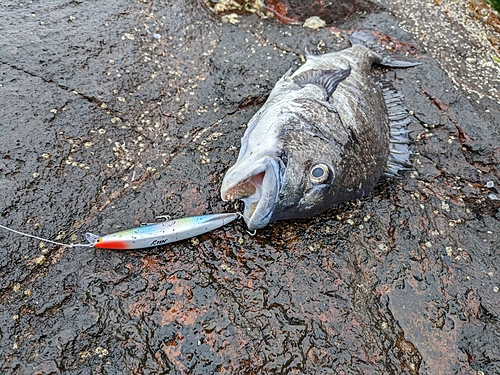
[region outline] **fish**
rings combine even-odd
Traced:
[[[103,236],[99,236],[91,233],[86,233],[85,236],[90,245],[96,248],[119,250],[128,250],[145,248],[159,246],[193,237],[216,229],[237,219],[241,215],[238,213],[223,213],[219,214],[210,214],[174,219],[170,219],[166,216],[159,216],[158,218],[163,217],[168,219],[155,223],[151,223],[109,234]]]
[[[241,200],[244,204],[243,216],[249,230],[261,229],[273,221],[312,217],[339,203],[361,198],[369,194],[383,175],[396,176],[402,170],[411,169],[410,153],[408,143],[408,125],[411,121],[402,96],[389,82],[373,73],[373,65],[378,64],[390,67],[403,68],[419,65],[420,62],[405,61],[381,54],[381,48],[372,48],[375,44],[368,35],[360,33],[351,37],[352,46],[341,51],[322,54],[306,52],[307,61],[294,72],[290,69],[275,85],[264,104],[249,121],[241,141],[241,145],[237,161],[226,172],[221,185],[221,198],[225,201]]]

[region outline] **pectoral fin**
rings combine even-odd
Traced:
[[[294,78],[294,82],[300,87],[304,87],[308,84],[312,84],[318,86],[324,90],[324,98],[327,102],[330,97],[336,89],[339,83],[341,82],[349,76],[352,68],[348,65],[347,69],[329,70],[311,70],[304,73]]]

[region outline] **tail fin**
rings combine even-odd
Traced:
[[[361,45],[377,53],[382,57],[381,61],[376,63],[388,67],[403,68],[416,66],[421,64],[421,62],[410,61],[400,58],[393,56],[388,55],[387,50],[381,45],[377,41],[375,37],[371,32],[365,31],[355,31],[350,35],[349,40],[352,45]]]

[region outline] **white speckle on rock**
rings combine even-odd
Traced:
[[[304,23],[303,26],[304,27],[312,29],[317,29],[325,27],[326,23],[326,22],[319,17],[315,16],[314,16],[307,18]]]
[[[235,13],[231,13],[221,17],[221,21],[225,23],[237,24],[241,21],[237,18],[240,17]]]

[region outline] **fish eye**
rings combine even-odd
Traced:
[[[312,183],[316,184],[320,184],[325,183],[328,179],[330,175],[330,169],[326,164],[320,163],[312,166],[309,177]]]

